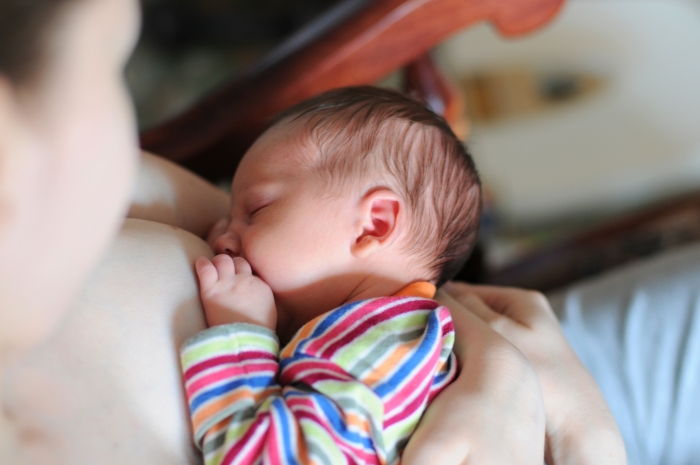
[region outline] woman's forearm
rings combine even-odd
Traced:
[[[128,217],[153,221],[170,225],[186,230],[200,237],[205,237],[215,222],[221,218],[228,217],[230,204],[229,195],[195,174],[174,163],[149,153],[143,151],[142,161],[134,191]]]

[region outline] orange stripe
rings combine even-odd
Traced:
[[[238,401],[245,398],[251,398],[254,403],[272,394],[277,389],[275,388],[255,393],[255,396],[251,389],[242,387],[231,393],[225,396],[217,398],[215,401],[197,410],[192,420],[195,430],[198,429],[203,421]]]
[[[398,292],[394,294],[394,296],[401,297],[420,297],[430,299],[434,298],[436,291],[436,287],[431,283],[424,281],[419,281],[410,284],[402,289]]]
[[[306,339],[313,330],[315,328],[316,324],[319,319],[325,318],[326,314],[324,313],[304,325],[300,330],[287,345],[283,350],[280,355],[280,359],[282,358],[291,357],[299,344],[301,342]]]
[[[362,379],[362,382],[370,386],[382,379],[386,378],[388,372],[398,365],[398,364],[406,355],[410,351],[417,345],[420,339],[415,339],[417,340],[402,344],[395,349],[389,357],[380,365],[371,371],[367,376]]]
[[[369,436],[370,428],[369,423],[364,416],[360,416],[356,414],[348,413],[344,416],[345,422],[349,426],[354,426],[358,428],[364,432]]]
[[[300,422],[296,419],[297,431],[297,449],[299,452],[299,459],[301,463],[305,464],[309,464],[311,463],[307,448],[306,443],[304,439],[304,433],[302,430]]]

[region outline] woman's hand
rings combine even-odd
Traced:
[[[523,464],[542,465],[544,456],[544,408],[541,391],[535,372],[524,355],[473,314],[465,310],[447,295],[438,293],[438,301],[452,310],[456,339],[455,350],[460,362],[460,376],[433,400],[425,413],[402,455],[403,465],[420,464],[450,465],[469,464],[489,465],[494,464]]]
[[[442,289],[462,305],[475,314],[524,353],[534,367],[542,387],[546,417],[546,459],[549,464],[626,464],[626,454],[618,427],[595,381],[582,364],[566,340],[559,324],[546,298],[541,293],[517,289],[483,286],[473,286],[462,283],[449,283]]]

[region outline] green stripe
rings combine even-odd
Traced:
[[[350,344],[340,349],[333,357],[333,361],[342,367],[348,367],[354,364],[368,349],[372,347],[379,341],[384,338],[387,333],[394,333],[408,331],[421,327],[424,328],[426,323],[429,311],[412,311],[410,313],[398,316],[373,327],[358,337]]]
[[[311,420],[301,419],[300,424],[309,452],[317,459],[323,463],[330,465],[346,463],[345,457],[332,437],[321,427]]]
[[[202,360],[227,353],[239,353],[252,350],[262,350],[273,354],[277,356],[279,352],[279,344],[275,334],[265,328],[252,325],[237,323],[238,324],[218,326],[201,332],[186,342],[181,351],[181,359],[184,367],[186,368]]]
[[[409,343],[421,337],[424,333],[424,328],[420,328],[399,334],[393,333],[386,333],[384,339],[380,341],[368,352],[364,358],[358,358],[353,365],[344,369],[357,379],[362,379],[367,371],[376,368],[379,363],[378,361],[385,358],[399,346]]]

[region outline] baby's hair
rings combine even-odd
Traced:
[[[481,210],[481,190],[480,181],[472,159],[463,143],[456,137],[444,119],[433,112],[420,102],[396,91],[367,86],[332,90],[305,101],[285,111],[275,119],[275,123],[285,120],[301,122],[303,130],[319,150],[321,156],[314,158],[312,167],[329,181],[329,186],[339,186],[346,182],[389,176],[393,186],[405,200],[411,217],[410,223],[408,252],[415,255],[423,264],[427,263],[432,276],[426,277],[439,286],[454,276],[464,265],[476,241]]]

